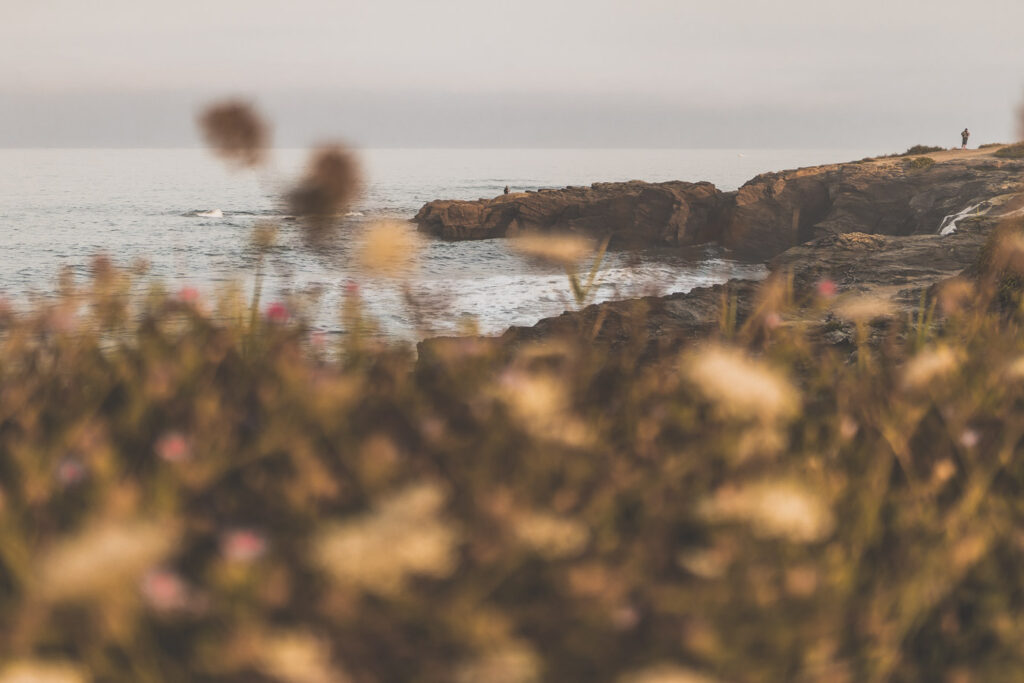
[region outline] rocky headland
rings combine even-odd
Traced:
[[[513,236],[526,231],[579,233],[595,237],[612,235],[612,246],[717,244],[744,258],[765,262],[772,273],[790,275],[797,298],[813,293],[817,284],[826,279],[842,293],[872,296],[899,312],[919,306],[923,291],[971,266],[993,227],[1011,216],[1024,215],[1024,161],[994,158],[995,148],[972,151],[948,151],[919,156],[890,157],[762,174],[732,192],[722,192],[709,183],[667,182],[597,183],[591,186],[504,195],[490,200],[466,201],[439,200],[426,204],[414,219],[420,230],[448,239],[476,239]],[[503,345],[547,337],[569,329],[590,331],[594,339],[615,346],[637,342],[638,331],[649,351],[668,350],[705,335],[719,326],[724,304],[731,301],[736,318],[742,322],[756,306],[758,283],[735,280],[723,285],[645,299],[598,304],[541,321],[531,327],[511,327],[499,340]]]

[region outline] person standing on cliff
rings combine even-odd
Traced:
[[[962,145],[961,149],[967,149],[967,143],[970,136],[969,130],[965,127],[961,134],[962,140]]]
[[[510,193],[510,189],[508,185],[507,184],[504,188],[504,194],[507,195]]]

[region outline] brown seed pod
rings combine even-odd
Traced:
[[[199,117],[199,124],[207,144],[215,153],[231,163],[244,167],[252,167],[260,165],[264,160],[268,144],[269,134],[267,126],[250,105],[244,102],[231,100],[208,107]]]
[[[324,227],[350,204],[358,193],[360,185],[360,176],[357,162],[354,155],[341,145],[331,145],[314,151],[307,171],[296,187],[287,194],[287,202],[292,213],[310,219],[311,226]]]

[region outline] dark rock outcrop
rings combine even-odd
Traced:
[[[440,200],[426,204],[414,219],[420,230],[451,240],[512,236],[523,230],[574,232],[596,236],[612,234],[612,245],[656,244],[685,246],[713,242],[755,259],[766,260],[798,244],[826,235],[853,232],[889,235],[930,234],[936,232],[943,218],[978,203],[1021,191],[1024,186],[1024,161],[997,159],[989,153],[958,157],[947,151],[935,155],[938,164],[901,157],[816,167],[759,175],[734,192],[721,192],[709,183],[670,182],[653,184],[636,181],[504,195],[491,200],[464,201]]]
[[[617,243],[648,244],[693,244],[711,240],[713,235],[701,231],[722,221],[716,213],[722,205],[721,193],[710,183],[665,182],[651,183],[633,181],[625,183],[597,183],[589,187],[578,187],[503,195],[491,200],[462,201],[452,200],[433,201],[424,206],[414,218],[421,230],[450,240],[477,239],[512,236],[522,231],[546,231],[565,230],[592,235],[612,233]]]

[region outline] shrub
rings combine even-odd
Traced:
[[[228,294],[213,302],[137,290],[127,276],[105,263],[92,283],[35,312],[0,311],[0,656],[17,674],[77,671],[98,681],[405,680],[625,680],[655,666],[725,680],[937,680],[953,669],[981,680],[1024,677],[1021,641],[1024,459],[1024,345],[1019,308],[994,310],[982,276],[940,324],[900,321],[881,308],[846,318],[881,339],[858,334],[857,363],[802,326],[780,323],[802,315],[785,291],[769,281],[760,311],[711,344],[641,366],[631,351],[611,352],[589,330],[512,349],[482,339],[453,340],[417,363],[407,349],[382,345],[360,334],[359,292],[348,292],[346,333],[332,350],[310,335],[300,312],[251,316]],[[647,334],[641,308],[628,334]]]
[[[921,145],[914,145],[904,152],[901,156],[919,155],[944,151],[944,147]]]
[[[1021,142],[1010,145],[1008,145],[998,150],[994,154],[994,156],[1002,158],[1019,159],[1024,157],[1024,142]]]
[[[936,163],[933,158],[921,156],[919,157],[913,157],[906,160],[903,164],[910,170],[922,170],[931,166]]]

